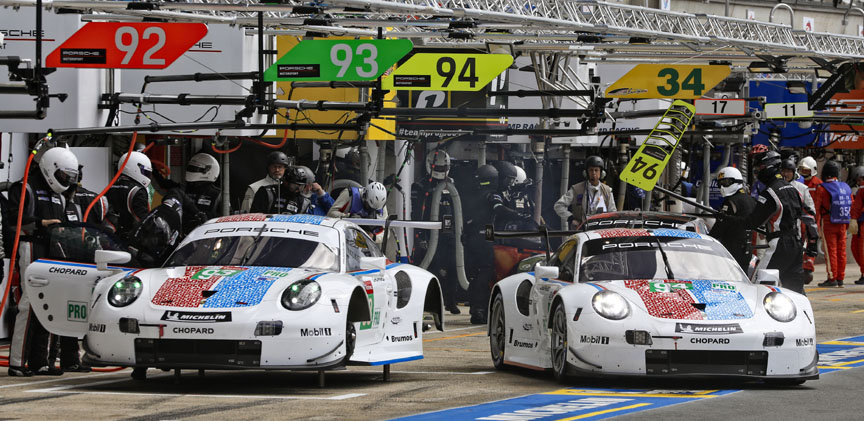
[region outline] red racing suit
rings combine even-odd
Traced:
[[[859,225],[859,230],[856,234],[852,236],[851,245],[851,249],[853,256],[861,271],[864,277],[864,237],[862,237],[861,228],[862,222],[864,222],[864,186],[860,186],[854,197],[850,215],[852,219],[858,221]]]
[[[803,182],[807,187],[812,199],[815,203],[816,197],[816,187],[820,184],[822,184],[822,180],[818,176],[813,176]],[[812,273],[814,271],[815,257],[807,256],[805,255],[803,258],[803,268],[804,270]],[[824,242],[822,248],[824,253]],[[817,226],[819,222],[817,217]],[[821,229],[820,231],[820,237],[821,235]]]
[[[838,223],[832,222],[832,195],[829,191],[827,184],[832,183],[843,183],[835,178],[831,178],[817,187],[814,200],[816,208],[816,216],[826,255],[826,269],[828,273],[828,279],[842,282],[845,276],[845,268],[847,260],[846,251],[846,232],[848,227],[848,223]],[[851,194],[848,202],[852,201]],[[847,190],[849,186],[844,186]]]

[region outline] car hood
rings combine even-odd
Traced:
[[[754,285],[737,282],[710,280],[629,280],[625,281],[614,281],[601,284],[620,293],[654,317],[664,319],[695,320],[731,320],[748,319],[753,317],[757,291]]]
[[[297,269],[277,267],[211,266],[182,266],[147,270],[137,276],[149,278],[150,302],[156,306],[188,308],[236,308],[251,307],[263,302],[269,291],[276,286],[285,286],[297,280],[306,278],[318,272],[306,269]]]

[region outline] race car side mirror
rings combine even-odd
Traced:
[[[555,279],[559,277],[559,268],[556,266],[545,266],[537,265],[534,270],[535,276],[538,280],[541,279]]]
[[[107,265],[110,264],[120,264],[129,262],[131,259],[131,254],[127,252],[121,251],[99,250],[95,250],[95,262],[97,266],[97,270],[103,271],[108,270]]]
[[[386,257],[360,257],[360,268],[363,270],[382,270],[386,269]]]
[[[760,269],[756,271],[755,281],[756,284],[774,286],[780,286],[779,270],[775,269]]]

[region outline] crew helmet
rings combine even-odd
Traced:
[[[202,181],[207,182],[215,182],[219,175],[220,171],[220,167],[218,161],[211,155],[204,153],[198,153],[191,158],[186,167],[186,172],[184,177],[186,182],[198,182]]]
[[[482,188],[497,187],[498,174],[498,170],[492,165],[487,164],[482,166],[478,167],[475,174],[478,184]]]
[[[829,161],[831,160],[825,162],[822,169],[822,173],[824,178],[826,179],[839,177],[840,173],[840,165],[835,161]]]
[[[448,175],[450,167],[450,155],[444,150],[437,149],[427,154],[425,165],[427,174],[432,178],[438,180],[444,180]]]
[[[801,160],[798,164],[798,168],[800,173],[806,177],[804,178],[809,178],[817,174],[817,164],[814,158],[807,156]],[[805,175],[805,173],[801,172],[800,169],[804,169],[809,170],[809,175]]]
[[[387,191],[383,184],[379,182],[371,182],[361,190],[361,197],[365,205],[369,208],[379,210],[383,208],[386,203],[387,197]]]
[[[151,182],[152,166],[150,159],[144,153],[132,151],[128,161],[123,169],[122,174],[126,175],[139,183],[145,187],[149,186]],[[124,153],[120,158],[118,162],[118,166],[122,165],[126,158],[127,154]]]
[[[268,154],[267,161],[267,165],[279,164],[287,167],[291,166],[291,161],[288,156],[284,153],[280,151],[274,151]]]
[[[61,147],[55,147],[44,152],[40,160],[39,165],[42,174],[49,187],[56,193],[63,193],[73,185],[77,183],[79,177],[78,162],[77,158],[72,152],[65,148]]]
[[[306,185],[311,184],[315,182],[315,175],[313,171],[309,168],[305,166],[294,166],[293,176],[296,183]]]
[[[515,167],[516,173],[516,177],[514,183],[516,185],[521,185],[526,184],[528,180],[526,171],[522,168],[518,166]]]
[[[720,188],[722,196],[726,197],[734,195],[739,190],[743,188],[744,179],[741,173],[737,168],[731,167],[725,167],[718,172],[717,178]]]

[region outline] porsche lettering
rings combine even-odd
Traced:
[[[262,232],[262,227],[264,232],[282,234],[287,234],[294,233],[307,236],[318,237],[319,233],[315,231],[305,230],[292,230],[288,228],[276,227],[266,227],[257,226],[253,227],[237,227],[217,228],[206,230],[203,235],[218,233],[240,233],[244,232],[253,233],[257,233]]]

